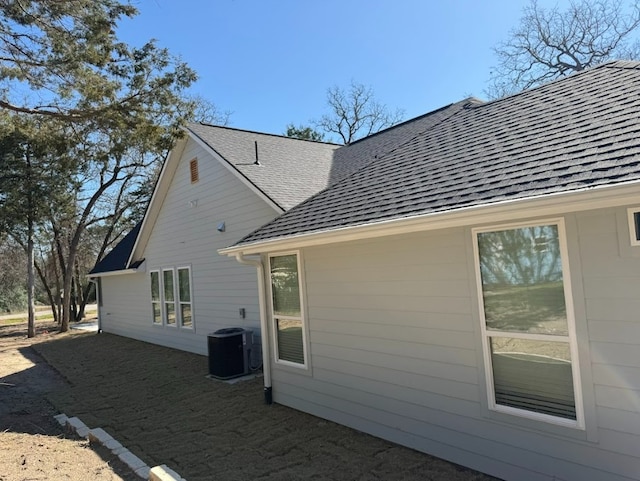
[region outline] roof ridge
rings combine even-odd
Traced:
[[[483,101],[479,99],[473,97],[469,97],[465,99],[457,102],[453,102],[428,112],[412,118],[393,125],[379,131],[373,133],[367,136],[356,140],[350,143],[345,145],[344,147],[349,147],[362,142],[389,131],[406,125],[413,122],[423,119],[437,113],[450,107],[456,104],[466,102],[476,102],[483,103]]]
[[[612,68],[632,70],[633,69],[640,69],[640,61],[622,60],[610,60],[605,62],[589,67],[579,71],[573,72],[565,76],[556,78],[535,86],[506,95],[502,97],[484,102],[478,105],[478,107],[483,107],[507,100],[515,96],[517,96],[542,89],[561,81],[587,74],[595,70],[603,68]]]
[[[449,107],[460,104],[460,108],[452,112],[444,118],[441,119],[432,125],[428,126],[428,128],[417,133],[412,137],[401,143],[394,148],[383,154],[383,156],[389,155],[396,151],[401,147],[413,141],[420,136],[425,134],[425,133],[434,129],[450,119],[454,116],[460,113],[460,111],[472,106],[480,105],[484,104],[484,102],[473,97],[469,97],[462,101],[447,105]],[[377,160],[381,160],[380,156]],[[442,108],[437,110],[443,110]]]
[[[605,68],[615,68],[629,70],[633,69],[634,70],[640,69],[640,61],[634,60],[617,59],[615,60],[611,60],[598,65],[593,67],[594,68],[600,67]]]
[[[306,139],[301,139],[280,134],[275,134],[267,132],[262,132],[253,130],[245,129],[234,127],[211,124],[203,122],[187,122],[186,126],[188,129],[190,125],[196,125],[233,131],[265,136],[274,137],[282,139],[286,139],[294,141],[306,142],[325,145],[331,145],[342,146],[344,145],[332,142],[321,141]]]

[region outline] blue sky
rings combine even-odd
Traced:
[[[528,2],[523,0],[484,1],[474,0],[208,0],[133,0],[141,15],[121,23],[119,33],[125,41],[138,45],[151,38],[183,59],[198,72],[200,79],[192,90],[211,100],[222,110],[231,110],[230,125],[239,128],[281,134],[289,123],[306,124],[326,112],[326,89],[335,85],[345,87],[353,80],[372,87],[378,100],[390,107],[403,109],[408,119],[471,95],[482,98],[495,60],[492,47],[507,37],[510,30],[518,24],[523,8]],[[566,6],[566,1],[539,0],[541,6]]]

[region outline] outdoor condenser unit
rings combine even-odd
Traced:
[[[209,373],[212,376],[219,379],[229,379],[249,374],[250,370],[250,353],[253,342],[253,335],[252,331],[241,328],[224,328],[216,331],[208,335]]]

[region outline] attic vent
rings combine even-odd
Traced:
[[[198,162],[197,158],[195,158],[190,161],[190,174],[191,182],[192,184],[198,182],[199,178],[198,167]]]
[[[631,246],[640,246],[640,207],[636,207],[628,209],[628,219],[630,236]]]

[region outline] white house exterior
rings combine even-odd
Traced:
[[[90,272],[98,284],[100,327],[103,331],[200,354],[207,354],[207,335],[222,328],[241,327],[254,331],[254,363],[259,365],[260,327],[258,284],[254,268],[217,254],[217,250],[232,244],[274,218],[404,142],[463,107],[461,102],[398,125],[348,146],[299,140],[286,137],[231,128],[189,123],[185,136],[175,147],[167,158],[143,221]]]
[[[258,293],[255,270],[217,254],[216,250],[237,240],[327,185],[333,151],[336,145],[303,141],[227,128],[193,124],[188,126],[186,137],[179,142],[166,161],[150,205],[140,228],[127,243],[130,250],[123,252],[114,251],[121,264],[108,256],[90,274],[99,280],[99,320],[103,331],[200,354],[207,354],[207,334],[231,326],[256,330],[257,349],[259,345]],[[284,148],[313,160],[315,184],[296,175],[290,192],[278,194],[269,190],[273,178],[294,177],[284,163],[296,160],[283,158],[277,151]],[[298,162],[298,167],[305,166],[305,162]]]
[[[259,272],[263,324],[269,333],[263,339],[265,386],[273,392],[272,400],[504,479],[513,480],[640,480],[640,63],[613,62],[499,101],[483,104],[472,102],[241,240],[220,253],[246,261],[252,259]]]

